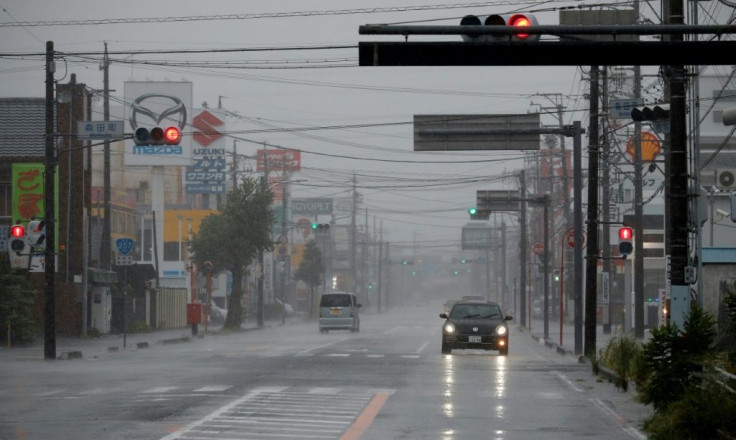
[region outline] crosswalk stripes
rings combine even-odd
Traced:
[[[269,438],[292,439],[316,438],[325,439],[338,439],[356,420],[377,394],[388,398],[395,390],[357,389],[345,389],[337,387],[262,387],[256,389],[200,419],[162,438],[161,440],[211,440],[223,438],[256,439]]]

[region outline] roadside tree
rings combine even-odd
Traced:
[[[198,232],[193,237],[189,244],[193,259],[198,268],[211,267],[211,273],[216,274],[226,270],[232,273],[232,291],[229,297],[227,315],[223,327],[229,329],[239,329],[243,319],[243,312],[241,303],[243,287],[243,278],[247,273],[247,267],[254,261],[260,250],[269,251],[273,249],[273,243],[271,237],[271,227],[274,221],[274,216],[270,209],[273,196],[272,192],[261,185],[257,179],[244,178],[241,184],[228,193],[226,201],[218,212],[203,219]]]
[[[321,251],[313,239],[306,244],[304,251],[303,258],[297,270],[294,275],[295,279],[303,281],[308,285],[309,297],[309,317],[313,316],[316,289],[321,284],[324,273],[324,265],[322,259],[322,255]]]

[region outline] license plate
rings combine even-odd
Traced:
[[[330,312],[332,313],[330,314],[337,315],[341,314],[341,310],[339,309],[332,309]]]
[[[471,343],[481,343],[482,337],[480,336],[474,336],[470,335],[472,336],[468,336],[468,342]]]

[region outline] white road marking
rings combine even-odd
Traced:
[[[573,382],[566,376],[563,374],[559,372],[554,372],[555,376],[556,375],[571,388],[576,392],[584,392],[584,390],[578,386]]]
[[[426,341],[424,344],[419,347],[416,351],[416,353],[420,353],[428,346],[429,342],[430,341]]]
[[[231,386],[223,385],[213,385],[211,386],[207,386],[196,389],[192,392],[197,393],[219,392],[220,392],[224,391],[230,388],[231,388]]]
[[[316,346],[302,351],[297,353],[297,355],[304,355],[311,352],[315,350],[318,350],[344,341],[348,338],[343,338],[335,341],[333,341],[329,343]]]
[[[179,388],[178,386],[161,386],[163,387],[158,387],[149,389],[147,390],[141,391],[138,393],[145,394],[157,394],[166,393],[175,390]]]

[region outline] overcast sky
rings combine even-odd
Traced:
[[[224,54],[128,54],[111,56],[110,83],[115,99],[122,100],[125,80],[185,80],[193,82],[194,108],[205,102],[215,108],[221,95],[223,107],[242,116],[228,121],[229,130],[240,131],[275,127],[288,129],[281,132],[236,135],[249,140],[302,150],[302,170],[295,178],[294,197],[348,197],[354,172],[371,226],[383,222],[384,238],[396,244],[417,241],[419,246],[443,246],[459,244],[461,226],[467,222],[467,207],[474,205],[476,190],[516,188],[516,180],[503,176],[514,173],[522,167],[521,152],[495,152],[413,153],[412,120],[414,114],[486,113],[525,113],[554,105],[553,99],[535,94],[561,94],[566,123],[587,119],[586,86],[579,68],[482,67],[358,67],[356,43],[380,38],[358,35],[359,25],[373,23],[457,24],[463,15],[534,11],[541,24],[558,24],[558,9],[571,5],[613,3],[600,1],[532,1],[446,2],[435,0],[335,0],[265,1],[259,0],[83,1],[0,0],[0,23],[103,19],[187,17],[209,18],[202,20],[168,22],[0,27],[0,53],[29,52],[23,62],[0,57],[0,97],[44,97],[43,57],[46,41],[51,40],[59,53],[101,52],[106,41],[111,52],[151,51],[171,49],[302,48],[298,50],[253,51]],[[77,81],[97,89],[103,88],[98,53],[84,60],[71,54],[58,64],[55,79],[66,84],[70,73],[76,73]],[[253,142],[238,141],[238,153],[254,155],[259,146]],[[231,62],[231,69],[201,65],[202,61]],[[305,131],[288,130],[296,127],[337,126],[347,127]],[[362,8],[392,8],[391,12],[358,13]],[[217,14],[242,14],[240,19],[214,19]],[[155,66],[143,62],[165,60],[179,65]],[[550,125],[557,121],[547,116],[542,121]],[[402,37],[380,37],[385,40],[398,40]]]

